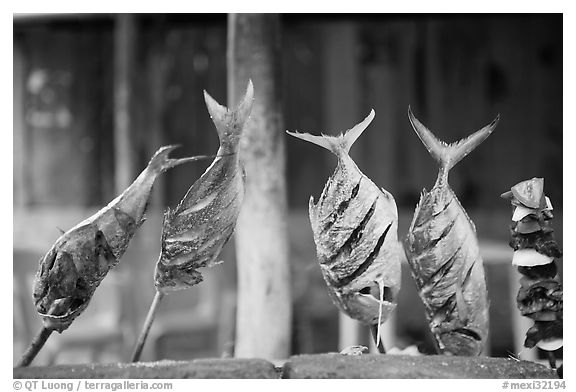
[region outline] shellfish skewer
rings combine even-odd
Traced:
[[[27,366],[31,363],[42,348],[50,336],[54,329],[49,328],[42,326],[39,332],[32,341],[30,345],[21,358],[15,367],[22,367]]]
[[[143,348],[156,314],[158,306],[165,294],[160,291],[156,291],[153,301],[150,307],[141,332],[131,357],[131,362],[135,362],[139,360]]]

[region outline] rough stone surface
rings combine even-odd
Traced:
[[[134,379],[178,379],[182,378],[241,379],[280,378],[313,379],[340,378],[363,379],[386,378],[409,378],[413,379],[432,378],[448,379],[453,378],[479,378],[534,379],[557,378],[556,373],[545,366],[531,362],[500,358],[477,357],[420,356],[366,354],[357,356],[348,356],[335,353],[293,356],[282,366],[275,367],[272,363],[261,359],[201,359],[190,361],[166,361],[137,363],[69,365],[42,367],[14,368],[13,377],[17,379],[64,379],[68,378],[83,379]]]
[[[53,379],[66,379],[70,378],[87,379],[179,379],[191,378],[196,379],[261,379],[278,378],[278,373],[271,362],[260,359],[200,359],[191,361],[170,361],[166,360],[154,362],[72,365],[64,365],[44,367],[13,368],[13,378],[34,379],[40,378]]]
[[[297,379],[355,378],[362,379],[372,378],[393,379],[409,378],[413,379],[432,378],[477,378],[482,379],[505,378],[509,379],[544,378],[557,378],[556,373],[542,365],[526,361],[519,361],[503,358],[475,357],[437,356],[373,355],[368,354],[357,356],[345,356],[340,354],[296,355],[288,361],[284,367],[282,377]]]

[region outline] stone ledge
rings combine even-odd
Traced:
[[[307,379],[345,378],[354,379],[428,379],[474,378],[491,379],[499,378],[516,379],[540,379],[557,378],[556,373],[550,369],[537,363],[501,358],[477,357],[417,356],[366,354],[358,356],[347,356],[335,353],[293,356],[279,370],[271,362],[261,359],[201,359],[190,361],[165,361],[136,363],[68,365],[45,367],[14,368],[13,373],[14,379],[101,379],[180,379],[184,378],[197,379],[272,379],[276,378]]]
[[[12,376],[16,379],[109,379],[224,379],[263,379],[278,378],[279,374],[272,363],[261,359],[199,359],[191,361],[176,361],[166,360],[154,362],[98,364],[66,365],[40,367],[14,368]]]
[[[470,378],[493,379],[498,378],[519,379],[534,378],[532,379],[557,378],[556,373],[542,365],[527,361],[519,361],[503,358],[477,357],[460,357],[433,355],[429,356],[383,355],[375,355],[345,356],[337,354],[322,354],[318,355],[304,355],[292,357],[284,367],[282,377],[295,379],[342,378],[351,378],[366,379],[370,378],[387,379],[425,379],[432,378],[439,379]]]

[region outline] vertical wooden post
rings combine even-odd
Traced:
[[[115,182],[115,193],[120,194],[134,179],[136,175],[136,165],[135,140],[132,129],[131,106],[132,91],[133,87],[132,78],[134,66],[135,44],[135,37],[136,33],[134,16],[129,14],[119,14],[116,18],[116,23],[114,39],[114,116]]]
[[[280,71],[281,62],[280,17],[274,14],[230,14],[228,20],[228,99],[230,107],[234,107],[243,95],[249,79],[253,81],[255,92],[255,99],[250,118],[245,127],[241,142],[240,157],[244,164],[246,172],[246,194],[236,228],[236,245],[238,272],[238,300],[235,357],[258,357],[268,359],[282,359],[289,355],[291,328],[291,306],[290,273],[288,256],[289,248],[287,236],[287,204],[286,195],[284,134],[280,90],[281,86]]]
[[[114,70],[113,79],[114,101],[113,106],[114,136],[114,195],[119,195],[130,185],[137,175],[137,156],[135,146],[136,142],[133,127],[132,107],[134,64],[136,41],[135,16],[128,14],[118,14],[115,20],[114,43]],[[129,295],[123,295],[119,300],[123,302],[122,309],[130,314],[135,308]],[[137,333],[138,328],[133,321],[129,327],[133,333]],[[133,315],[123,314],[122,317],[126,320],[135,320]],[[121,270],[112,270],[111,275],[119,274]],[[131,349],[128,347],[123,347],[123,352]]]
[[[340,351],[347,347],[355,345],[361,345],[367,338],[363,335],[369,334],[360,322],[351,318],[344,313],[339,311],[339,330],[338,350]]]

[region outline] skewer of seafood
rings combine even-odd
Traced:
[[[316,247],[318,261],[330,295],[336,306],[350,317],[370,326],[378,351],[384,354],[385,350],[380,338],[380,327],[395,308],[401,281],[400,246],[397,237],[397,209],[393,196],[385,190],[379,188],[361,172],[349,155],[349,151],[352,145],[373,120],[375,114],[373,110],[363,121],[339,136],[314,136],[308,133],[286,132],[293,136],[320,146],[334,153],[338,160],[337,167],[327,182],[317,203],[312,195],[309,202],[309,215]]]
[[[171,159],[167,156],[178,146],[173,145],[160,148],[154,155],[147,166],[128,188],[105,207],[61,235],[47,253],[40,260],[34,283],[33,297],[37,311],[42,318],[43,324],[42,328],[16,366],[28,366],[39,352],[53,331],[61,333],[86,309],[93,294],[110,269],[117,265],[127,248],[132,237],[145,220],[145,213],[154,182],[162,172],[181,164],[211,157],[201,156],[178,159]]]
[[[451,169],[491,134],[498,122],[499,116],[490,124],[466,138],[451,144],[444,143],[416,119],[409,107],[408,116],[413,128],[433,158],[438,162],[440,169],[435,185],[429,192],[424,188],[414,214],[405,243],[405,253],[425,308],[430,329],[434,337],[439,353],[453,355],[463,355],[467,356],[480,355],[486,342],[488,331],[488,303],[483,263],[479,250],[475,227],[448,183],[448,174]]]
[[[205,102],[218,134],[220,143],[216,158],[203,174],[189,189],[174,211],[169,209],[165,212],[161,241],[161,252],[155,268],[155,281],[156,293],[131,358],[132,362],[138,362],[161,299],[168,293],[189,288],[201,282],[203,278],[198,269],[213,266],[220,263],[217,259],[222,249],[233,234],[244,196],[245,173],[238,153],[240,140],[244,125],[250,115],[254,98],[253,83],[249,81],[245,95],[236,110],[230,110],[217,102],[204,91]]]
[[[544,178],[534,178],[519,183],[513,186],[510,191],[503,193],[501,197],[511,202],[513,213],[510,229],[511,239],[509,244],[514,250],[512,264],[517,267],[518,271],[522,276],[520,280],[520,287],[517,297],[517,306],[523,316],[528,317],[534,320],[534,325],[527,331],[524,345],[527,349],[537,347],[547,352],[551,368],[556,369],[556,361],[555,352],[563,347],[563,289],[559,278],[555,259],[562,257],[562,253],[554,237],[554,231],[550,223],[553,218],[551,201],[544,193]]]

